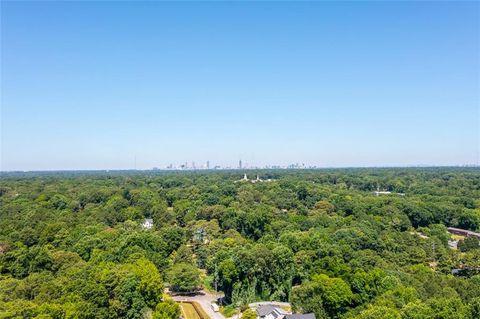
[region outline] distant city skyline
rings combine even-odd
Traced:
[[[198,163],[194,161],[190,162],[187,161],[183,163],[172,163],[165,165],[159,165],[150,167],[144,166],[138,168],[135,164],[131,167],[121,168],[104,168],[82,169],[68,169],[22,170],[7,170],[4,172],[24,172],[47,171],[102,171],[157,171],[200,171],[231,170],[244,171],[270,169],[316,169],[369,168],[417,168],[440,167],[480,167],[480,165],[476,164],[441,165],[423,164],[399,165],[387,165],[345,166],[326,166],[304,163],[276,164],[269,164],[259,165],[251,163],[246,163],[241,166],[233,164],[234,165],[226,164],[215,164],[211,165],[211,161],[207,161],[204,163]]]
[[[297,163],[319,167],[381,167],[478,165],[480,146],[480,105],[479,2],[473,2],[185,2],[39,2],[1,1],[1,129],[0,170],[99,170],[164,168],[171,164],[214,167],[285,166]]]

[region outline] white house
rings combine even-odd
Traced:
[[[148,218],[144,219],[144,220],[141,225],[142,228],[147,230],[152,229],[154,225],[153,223],[153,219],[149,218]]]

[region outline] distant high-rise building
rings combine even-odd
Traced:
[[[210,163],[207,159],[206,165],[206,169],[209,169],[210,167]]]
[[[242,169],[242,160],[239,160],[239,163],[238,168],[241,169]]]

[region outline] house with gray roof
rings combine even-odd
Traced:
[[[280,308],[276,307],[272,305],[260,305],[256,310],[258,319],[281,319],[285,316],[285,312]]]
[[[315,314],[313,313],[309,313],[305,314],[287,314],[284,319],[316,319]]]
[[[271,304],[259,305],[256,310],[257,314],[257,319],[315,319],[315,313],[301,314],[292,314],[286,311],[281,308]]]

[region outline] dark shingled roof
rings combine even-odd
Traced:
[[[273,316],[276,317],[277,317],[278,313],[278,309],[275,307],[271,305],[262,305],[257,308],[257,310],[256,310],[259,317],[263,317],[273,312],[274,313]]]
[[[313,313],[310,313],[306,314],[295,314],[287,315],[286,314],[285,319],[315,319],[315,314]]]

